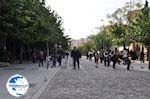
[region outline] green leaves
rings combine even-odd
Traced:
[[[5,13],[1,14],[0,17],[0,23],[1,21],[0,28],[0,32],[7,34],[7,36],[14,36],[15,38],[20,40],[24,42],[25,45],[27,43],[25,42],[41,41],[43,42],[48,41],[51,43],[67,42],[65,43],[66,45],[68,41],[63,32],[64,32],[62,26],[61,28],[62,23],[62,19],[53,11],[52,10],[45,7],[44,4],[44,0],[41,1],[41,2],[38,0],[6,0],[6,5],[4,9],[5,11]],[[67,44],[66,46],[68,46]]]
[[[150,26],[150,15],[146,15],[148,14],[144,12],[147,12],[148,9],[150,12],[150,9],[148,8],[142,8],[144,9],[140,10],[141,11],[140,15],[134,18],[134,19],[135,20],[130,22],[130,27],[132,28],[131,32],[132,30],[132,34],[129,35],[134,36],[133,40],[134,39],[137,43],[138,42],[142,43],[146,46],[150,45],[150,41],[149,43],[150,39],[150,28],[149,30]]]
[[[103,31],[101,31],[96,35],[89,36],[89,40],[90,39],[92,43],[93,41],[95,45],[95,49],[99,50],[99,49],[107,47],[108,48],[110,48],[112,46],[112,42],[113,38],[111,34],[109,34],[111,33],[106,30],[108,29],[106,26],[106,29],[105,27]]]
[[[80,51],[84,53],[87,52],[93,51],[95,46],[94,47],[94,42],[90,41],[88,41],[83,45],[82,45],[79,47]]]
[[[147,46],[150,45],[150,16],[148,13],[150,10],[150,8],[149,7],[142,9],[142,5],[138,0],[137,2],[136,0],[135,5],[133,5],[133,8],[136,8],[136,10],[130,10],[130,3],[126,3],[124,7],[118,9],[111,15],[107,14],[107,17],[109,20],[110,25],[105,26],[104,28],[100,30],[100,31],[97,35],[93,35],[88,38],[92,40],[93,40],[96,47],[96,49],[98,49],[106,47],[111,47],[112,45],[117,46],[115,45],[119,46],[123,45],[125,48],[125,45],[129,45],[133,42],[138,42],[142,43]]]

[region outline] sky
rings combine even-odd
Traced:
[[[64,23],[63,22],[63,26],[65,30],[65,35],[69,35],[72,39],[76,39],[85,38],[92,34],[97,33],[98,29],[98,27],[102,26],[102,25],[107,23],[107,20],[106,15],[108,14],[112,14],[118,8],[122,8],[125,3],[131,1],[129,0],[46,0],[46,6],[50,6],[51,9],[56,11],[62,18]],[[131,0],[133,1],[135,0]],[[103,20],[105,21],[102,21]]]

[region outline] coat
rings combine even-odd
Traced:
[[[82,55],[80,51],[78,49],[76,50],[72,50],[71,55],[72,58],[77,59],[81,58],[81,54]]]

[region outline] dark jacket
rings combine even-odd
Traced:
[[[82,55],[80,51],[78,49],[76,50],[72,50],[71,55],[72,58],[77,59],[81,58],[81,54]]]
[[[55,58],[57,57],[58,49],[59,48],[53,48],[52,53],[52,57]]]
[[[63,50],[62,49],[58,49],[57,51],[57,55],[58,57],[62,57],[64,54]]]

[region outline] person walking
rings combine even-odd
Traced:
[[[62,58],[64,54],[63,50],[61,46],[59,46],[57,53],[57,59],[60,67],[62,64]]]
[[[132,59],[134,63],[137,58],[137,55],[135,51],[132,51]]]
[[[95,64],[96,62],[96,55],[97,51],[94,51],[93,54]]]
[[[95,63],[96,63],[95,67],[98,68],[99,56],[99,55],[96,51],[95,53]]]
[[[49,54],[46,58],[47,66],[47,70],[49,66],[50,64],[51,59],[50,61],[51,58]]]
[[[69,52],[67,50],[66,55],[68,61],[69,56]]]
[[[144,55],[144,51],[143,49],[140,53],[140,59],[141,63],[144,63],[144,59],[145,53]]]
[[[102,63],[104,58],[103,52],[102,48],[100,51],[100,63]]]
[[[35,51],[34,53],[33,51],[33,59],[32,57],[33,63],[36,63],[37,56]]]
[[[129,51],[127,53],[126,63],[127,65],[127,70],[130,70],[131,60],[131,55]]]
[[[109,52],[110,51],[106,50],[104,52],[104,64],[105,66],[109,66],[110,64]]]
[[[89,57],[89,61],[92,61],[92,55],[93,57],[92,52],[90,52]]]
[[[73,64],[74,68],[72,69],[76,69],[76,62],[78,66],[78,69],[80,69],[80,64],[79,60],[81,57],[81,53],[75,46],[74,48],[71,52],[71,56],[73,59]]]
[[[55,44],[52,52],[52,61],[53,65],[50,67],[56,67],[57,57],[57,50],[58,52],[57,44]]]
[[[89,55],[87,51],[86,53],[86,59],[90,58],[89,57]]]
[[[43,67],[44,54],[43,51],[40,51],[39,54],[39,68],[42,64]]]
[[[149,71],[150,69],[150,45],[148,48],[148,55],[149,67]]]
[[[122,53],[122,58],[124,63],[122,64],[126,65],[127,63],[127,52],[128,54],[127,49],[124,49]]]
[[[119,53],[119,52],[117,48],[115,48],[115,50],[113,54],[113,67],[115,70],[116,66],[115,68],[117,61],[118,63]]]

